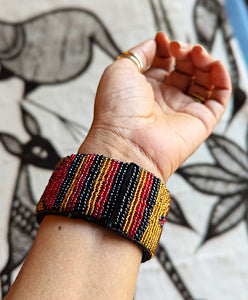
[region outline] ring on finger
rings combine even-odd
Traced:
[[[141,73],[143,72],[144,68],[143,63],[139,55],[138,54],[133,52],[128,51],[121,54],[121,55],[117,57],[117,61],[118,60],[122,58],[127,58],[133,61],[136,65]]]
[[[205,98],[201,96],[196,93],[193,93],[190,95],[192,99],[196,102],[203,104],[208,100],[206,99]]]

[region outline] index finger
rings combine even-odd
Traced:
[[[191,53],[191,58],[193,63],[195,67],[200,69],[202,71],[206,72],[210,71],[211,65],[212,64],[214,60],[210,54],[200,45],[197,45],[193,47]]]

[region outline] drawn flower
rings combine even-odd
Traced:
[[[210,216],[206,233],[202,243],[203,243],[212,238],[220,235],[228,231],[236,226],[242,221],[248,222],[248,213],[247,209],[248,199],[248,165],[247,152],[234,142],[222,136],[212,134],[207,143],[210,152],[215,160],[215,164],[198,164],[190,165],[180,168],[177,173],[184,177],[183,178],[197,190],[208,195],[216,195],[220,197],[212,209]]]

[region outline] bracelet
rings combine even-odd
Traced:
[[[39,224],[45,216],[51,214],[62,215],[74,218],[79,218],[99,224],[114,231],[138,245],[143,252],[142,263],[153,257],[159,241],[169,208],[170,200],[169,192],[159,178],[156,177],[151,173],[143,169],[134,163],[126,163],[99,155],[93,154],[73,154],[62,159],[57,165],[39,202],[36,209],[36,217]]]

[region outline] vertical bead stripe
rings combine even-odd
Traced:
[[[124,162],[119,162],[119,168],[117,174],[116,173],[113,179],[114,179],[114,183],[113,183],[111,191],[109,192],[108,203],[105,204],[105,208],[102,214],[104,215],[102,217],[106,219],[107,222],[111,223],[111,221],[113,218],[114,211],[116,211],[117,204],[122,184],[126,175],[128,168],[128,164],[122,163]]]
[[[128,209],[128,213],[126,217],[125,223],[122,230],[127,234],[133,221],[134,216],[136,211],[137,206],[146,180],[146,173],[144,169],[142,169],[139,175],[138,183],[137,185],[133,196]]]
[[[89,199],[87,202],[87,204],[85,214],[87,215],[91,215],[94,208],[94,206],[93,206],[99,193],[99,188],[101,188],[101,183],[105,173],[106,169],[105,166],[106,168],[107,162],[108,164],[107,158],[104,158],[102,164],[103,165],[100,165],[98,176],[97,176],[95,181],[93,183],[93,189]]]
[[[134,236],[138,230],[139,227],[142,221],[142,220],[147,202],[151,189],[154,177],[153,175],[154,174],[148,173],[147,178],[147,180],[144,186],[140,200],[137,206],[134,217],[134,221],[132,224],[128,234],[130,238],[134,238]]]
[[[57,166],[51,177],[48,187],[45,191],[43,195],[44,199],[46,199],[46,203],[47,209],[52,209],[53,206],[57,196],[69,169],[71,166],[71,164],[75,158],[75,156],[70,156],[72,157],[66,157],[62,159],[60,163],[59,162]]]
[[[126,214],[131,200],[135,190],[135,187],[137,183],[139,176],[140,168],[136,165],[131,163],[128,167],[128,169],[126,175],[122,184],[121,187],[120,193],[118,197],[118,202],[114,213],[112,218],[112,222],[113,226],[117,229],[121,229],[125,220]]]
[[[113,160],[111,160],[110,170],[109,171],[103,184],[102,189],[97,201],[96,206],[97,206],[94,212],[94,217],[97,217],[95,218],[100,219],[105,207],[106,202],[107,202],[110,191],[111,191],[114,180],[119,168],[120,162]]]
[[[77,182],[80,180],[81,172],[82,174],[83,169],[82,167],[84,162],[86,159],[86,157],[83,157],[81,161],[79,163],[77,169],[76,168],[75,174],[67,191],[62,202],[61,201],[60,211],[65,211],[67,205],[70,197],[76,187]]]
[[[110,161],[106,158],[103,159],[103,163],[101,166],[99,170],[99,173],[94,183],[93,190],[91,196],[88,201],[86,210],[85,214],[88,215],[92,215],[94,208],[95,203],[101,189],[101,186],[104,180],[104,178],[108,170],[110,162],[108,162]]]
[[[80,173],[80,177],[76,183],[75,181],[75,187],[73,192],[71,195],[70,200],[68,203],[68,211],[73,211],[76,201],[78,201],[78,198],[82,189],[83,189],[85,180],[87,177],[89,173],[89,171],[94,161],[95,157],[95,155],[86,155],[85,158],[84,163],[82,169]]]
[[[77,170],[78,165],[80,162],[80,157],[76,156],[72,157],[73,160],[70,162],[70,156],[67,161],[66,159],[66,164],[69,163],[72,165],[68,166],[68,170],[66,176],[65,176],[63,181],[57,194],[53,205],[53,209],[61,208],[60,207],[61,203],[63,200],[67,191],[68,187],[71,183]],[[59,169],[62,169],[63,171],[63,167]]]
[[[84,214],[87,208],[88,200],[91,197],[94,185],[95,180],[97,177],[99,173],[100,168],[103,160],[103,156],[96,155],[93,163],[89,170],[89,174],[87,178],[85,180],[84,188],[80,194],[79,193],[78,201],[78,205],[76,208],[76,210]]]
[[[139,227],[135,237],[138,241],[140,241],[149,223],[149,220],[151,216],[152,212],[152,208],[154,207],[156,200],[157,198],[158,200],[158,193],[160,185],[160,181],[158,178],[154,177],[153,183],[151,189],[150,194],[147,201],[147,205],[146,205],[140,227]]]
[[[49,183],[48,187],[44,192],[41,198],[42,200],[44,199],[43,203],[45,208],[51,209],[56,198],[56,196],[58,192],[63,179],[67,172],[67,168],[68,169],[70,165],[68,163],[68,168],[64,167],[64,171],[63,173],[59,171],[59,168],[61,164],[63,164],[66,159],[67,158],[64,158],[57,164],[55,169],[49,181]]]
[[[152,214],[150,219],[149,224],[141,240],[141,243],[146,246],[145,247],[149,249],[153,257],[156,247],[157,249],[158,242],[162,232],[162,227],[160,223],[160,219],[162,216],[166,217],[169,209],[169,195],[166,189],[163,184],[160,184],[157,201],[156,202],[153,208]]]

